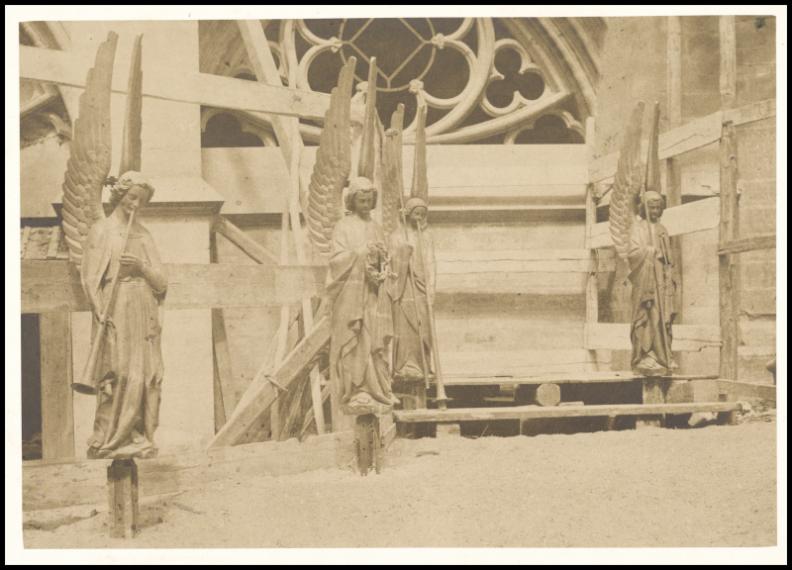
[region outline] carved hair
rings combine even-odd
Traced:
[[[417,208],[422,207],[428,211],[428,204],[422,198],[414,197],[407,200],[407,201],[404,207],[404,212],[407,217]]]
[[[647,203],[651,201],[660,201],[662,204],[662,209],[665,210],[667,206],[666,196],[655,191],[646,191],[646,199]],[[639,194],[636,198],[638,201],[638,214],[642,219],[646,219],[646,213],[644,207],[644,201]]]
[[[372,208],[376,208],[378,197],[378,191],[372,182],[367,177],[356,177],[350,180],[348,188],[344,197],[344,202],[346,210],[351,212],[355,212],[354,197],[361,192],[374,192],[374,200]]]
[[[111,194],[109,199],[110,209],[115,209],[122,199],[131,188],[136,186],[146,190],[146,195],[144,199],[144,203],[148,203],[153,196],[155,190],[153,186],[140,172],[134,171],[128,171],[120,176],[117,180],[112,178],[108,179],[106,185],[109,189]]]

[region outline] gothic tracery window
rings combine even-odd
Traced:
[[[590,70],[596,54],[587,59],[586,49],[597,50],[596,23],[570,22],[566,19],[418,18],[303,20],[268,21],[262,24],[285,86],[290,78],[299,88],[328,93],[334,86],[341,66],[353,55],[356,59],[356,83],[367,80],[370,57],[377,57],[377,109],[384,125],[399,103],[405,104],[406,141],[410,139],[419,101],[428,104],[427,135],[433,143],[558,144],[583,142],[585,118],[591,113],[591,86],[597,77]],[[210,22],[202,30],[202,45],[213,45],[211,57],[202,57],[202,71],[251,79],[254,75],[233,22]],[[318,142],[320,125],[303,120],[300,130],[307,144]],[[216,53],[219,38],[228,43],[225,55]],[[267,124],[257,125],[265,132],[261,137],[268,145]]]

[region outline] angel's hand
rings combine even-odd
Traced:
[[[112,397],[113,393],[112,382],[108,382],[110,381],[104,383],[101,389],[101,390],[106,396],[111,397]]]
[[[120,259],[120,264],[125,267],[132,269],[135,273],[142,273],[143,269],[143,261],[138,257],[132,254],[128,253],[124,253]]]

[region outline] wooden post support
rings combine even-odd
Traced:
[[[415,382],[416,381],[406,382],[396,381],[398,382],[394,387],[401,402],[401,409],[406,410],[423,409],[427,409],[427,395],[426,386],[423,381]],[[399,424],[397,428],[399,437],[406,438],[417,438],[422,430],[422,426],[403,424]]]
[[[597,268],[598,260],[597,251],[593,249],[591,241],[593,228],[596,223],[597,203],[595,196],[595,187],[594,183],[589,183],[586,191],[585,214],[585,247],[589,250],[591,265],[586,283],[586,314],[585,318],[587,324],[597,324],[599,317]],[[589,117],[586,122],[586,142],[588,149],[588,160],[591,165],[594,154],[595,122],[593,117]],[[587,357],[589,370],[595,371],[599,369],[596,350],[588,350]]]
[[[719,300],[721,333],[720,376],[725,379],[738,380],[738,355],[739,333],[738,315],[739,309],[739,269],[736,256],[727,253],[719,255]],[[737,182],[738,173],[737,166],[735,125],[727,118],[722,125],[720,145],[720,199],[719,250],[738,237]],[[736,95],[736,36],[734,16],[720,16],[720,86],[722,111],[726,111],[734,107]]]
[[[41,350],[40,356],[42,428],[42,452],[44,460],[61,459],[74,457],[74,431],[72,377],[71,315],[67,312],[42,313],[39,317]]]
[[[661,404],[665,403],[665,394],[663,388],[663,380],[656,378],[647,378],[642,379],[642,398],[643,404]],[[664,416],[660,419],[638,419],[636,422],[636,428],[653,427],[662,427],[664,424]]]
[[[682,124],[682,45],[681,16],[669,16],[667,20],[667,110],[669,122],[669,128],[679,128]],[[683,324],[682,310],[683,304],[682,235],[671,237],[671,253],[674,265],[673,270],[677,287],[674,302],[676,310],[675,324]],[[665,160],[665,170],[667,206],[671,208],[682,204],[681,171],[677,158],[671,157]],[[677,363],[679,358],[677,354]]]
[[[364,414],[356,417],[355,428],[355,445],[358,471],[362,476],[366,476],[370,470],[374,469],[377,474],[381,473],[382,463],[382,447],[379,418],[374,414]]]
[[[114,538],[133,538],[138,531],[139,515],[138,469],[134,459],[114,459],[107,469],[107,476],[110,524],[110,535]]]

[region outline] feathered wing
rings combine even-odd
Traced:
[[[418,108],[418,113],[415,137],[415,153],[411,194],[411,198],[419,198],[428,204],[428,183],[425,128],[427,109],[425,105],[421,104]]]
[[[377,129],[379,122],[376,109],[376,93],[377,67],[376,58],[371,58],[369,62],[369,69],[365,102],[365,110],[362,131],[361,147],[359,161],[356,167],[357,176],[365,177],[374,182],[375,175],[376,151],[378,134]]]
[[[142,34],[135,37],[128,81],[125,120],[123,131],[121,159],[119,176],[129,171],[141,171],[142,139],[142,80],[143,76],[142,69]]]
[[[402,206],[403,196],[402,134],[403,130],[404,105],[400,104],[392,116],[390,128],[384,133],[382,149],[382,177],[381,181],[382,195],[382,224],[386,236],[390,236],[399,226],[400,210]]]
[[[342,193],[350,172],[351,162],[350,108],[355,58],[351,56],[340,72],[337,86],[331,92],[329,109],[326,114],[315,162],[309,185],[309,192],[307,210],[307,219],[311,240],[317,250],[324,254],[330,254],[333,228],[343,214]]]
[[[637,200],[641,190],[643,171],[641,157],[641,125],[644,109],[644,103],[640,101],[632,113],[627,126],[618,162],[609,209],[609,229],[614,246],[620,258],[626,259],[629,251],[631,229],[636,213]]]
[[[81,262],[84,241],[91,226],[104,216],[101,199],[101,191],[111,167],[111,115],[110,106],[113,65],[118,37],[114,32],[110,32],[107,39],[99,46],[93,68],[88,72],[86,87],[79,100],[79,114],[74,124],[69,157],[63,185],[63,199],[62,222],[64,234],[69,250],[70,260],[78,264]]]

